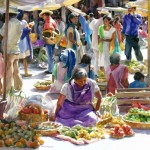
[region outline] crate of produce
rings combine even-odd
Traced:
[[[117,98],[117,101],[118,105],[122,105],[126,104],[130,105],[135,102],[138,102],[142,104],[150,104],[150,88],[123,88],[125,89],[118,88],[117,90],[116,88],[116,92],[115,94]]]

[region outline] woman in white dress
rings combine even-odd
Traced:
[[[100,26],[99,27],[98,33],[99,37],[99,44],[98,48],[99,46],[100,56],[100,67],[105,69],[106,71],[106,69],[110,64],[110,59],[109,61],[110,54],[118,52],[119,54],[120,50],[119,44],[118,40],[116,30],[111,24],[111,18],[109,16],[105,16],[103,19],[104,24]]]

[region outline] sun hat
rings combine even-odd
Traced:
[[[10,7],[9,9],[9,13],[15,14],[19,14],[18,10],[16,9],[18,8],[14,8]]]
[[[102,10],[97,9],[99,14],[104,14],[108,15],[109,13],[108,9],[104,8],[100,9]]]
[[[129,2],[125,4],[126,9],[127,8],[131,8],[139,6],[134,2]]]
[[[49,10],[46,9],[42,10],[42,11],[39,15],[40,18],[42,18],[42,15],[46,13],[49,13],[51,16],[53,13],[53,12]]]

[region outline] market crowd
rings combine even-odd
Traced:
[[[95,114],[91,105],[92,100],[95,96],[98,99],[95,110],[99,110],[102,96],[96,80],[99,76],[99,72],[105,74],[107,81],[106,91],[115,94],[115,88],[141,88],[148,87],[144,81],[144,75],[140,72],[136,72],[134,76],[135,81],[132,83],[128,83],[128,69],[121,61],[120,53],[123,49],[126,57],[126,62],[130,62],[132,59],[131,51],[134,50],[137,61],[143,62],[143,57],[140,48],[140,42],[145,45],[148,31],[146,19],[141,17],[141,15],[136,13],[136,5],[131,2],[127,4],[128,13],[122,18],[118,15],[111,16],[113,15],[105,8],[98,10],[99,18],[95,18],[92,12],[88,14],[77,12],[70,12],[66,22],[64,22],[59,14],[53,18],[52,16],[53,12],[49,10],[42,10],[39,14],[39,19],[28,22],[27,17],[23,11],[10,8],[9,12],[8,35],[6,74],[6,92],[8,93],[13,84],[15,90],[22,90],[22,78],[19,71],[19,59],[23,60],[24,72],[24,77],[29,77],[33,75],[28,72],[28,58],[31,62],[33,59],[33,48],[40,47],[38,58],[39,67],[43,67],[47,68],[44,74],[52,74],[55,80],[49,91],[51,93],[60,93],[56,107],[52,116],[52,119],[67,125],[72,126],[81,122],[87,126],[96,123],[97,119]],[[3,53],[3,47],[5,43],[5,23],[1,26],[0,33],[1,48],[0,55],[0,94],[2,94],[3,87],[2,84],[4,70]],[[142,40],[144,36],[145,41]]]

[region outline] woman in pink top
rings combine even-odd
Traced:
[[[128,69],[125,65],[121,64],[120,63],[120,55],[116,53],[112,54],[110,57],[110,61],[111,65],[107,68],[106,72],[108,83],[107,90],[108,94],[110,92],[114,94],[115,94],[116,87],[117,88],[128,88],[129,83],[128,82]]]
[[[1,51],[0,52],[0,96],[2,93],[2,80],[1,82],[3,75],[3,68],[4,62],[3,64],[3,59]]]
[[[118,38],[118,42],[120,43],[122,38],[121,35],[121,33],[122,25],[121,25],[119,16],[116,16],[114,20],[114,21],[113,25],[117,32]]]

